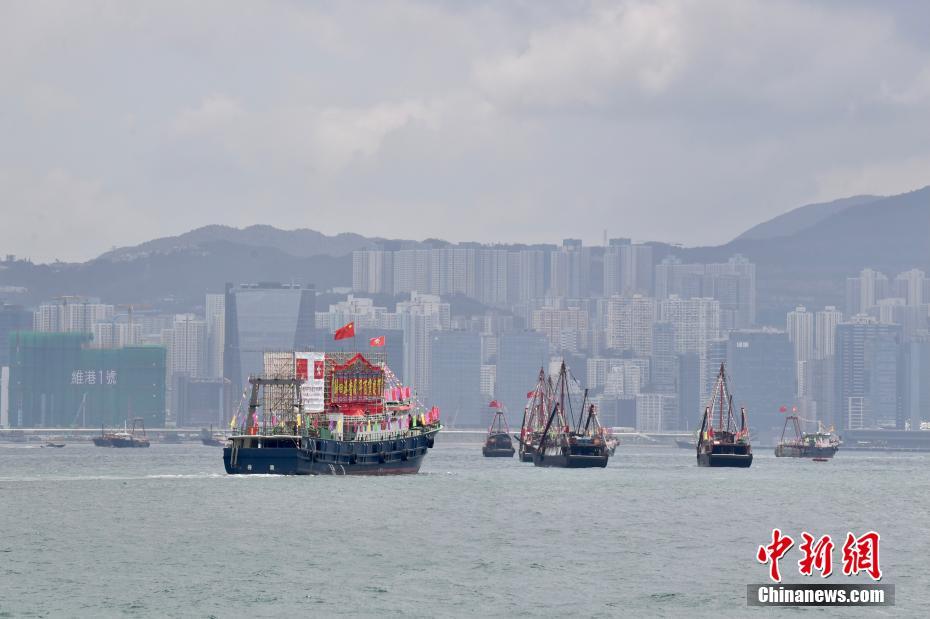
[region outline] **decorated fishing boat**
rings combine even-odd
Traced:
[[[525,408],[521,425],[520,435],[516,438],[519,444],[519,457],[521,462],[533,462],[535,451],[538,445],[545,427],[548,414],[552,407],[553,386],[542,367],[539,372],[537,382],[533,390],[527,393],[527,404]]]
[[[489,403],[489,407],[495,411],[488,429],[486,440],[482,448],[482,453],[484,457],[504,457],[511,458],[515,453],[515,449],[510,435],[510,431],[505,418],[502,404],[498,400],[494,400]]]
[[[832,431],[825,431],[822,425],[818,423],[818,431],[814,433],[803,433],[800,424],[800,418],[796,415],[789,415],[786,419],[781,439],[775,448],[775,457],[809,458],[817,460],[833,458],[840,445],[840,441],[837,435]],[[794,431],[794,436],[785,438],[790,423]]]
[[[441,426],[438,408],[423,408],[409,386],[403,386],[389,369],[380,353],[363,354],[340,352],[295,352],[291,353],[265,353],[265,374],[248,378],[251,394],[245,419],[234,418],[231,425],[236,428],[223,450],[224,466],[228,474],[339,475],[380,475],[417,473]]]
[[[749,430],[745,408],[740,409],[740,422],[738,430],[733,411],[733,397],[728,388],[724,364],[722,364],[712,392],[710,401],[704,412],[696,446],[698,465],[704,467],[734,467],[747,468],[751,466],[753,457],[749,436]],[[714,422],[715,412],[717,417],[716,426]]]
[[[585,468],[606,467],[610,456],[604,430],[598,421],[595,404],[587,402],[588,390],[584,389],[581,406],[577,411],[572,407],[572,387],[577,387],[577,383],[572,379],[566,365],[563,360],[553,391],[554,404],[534,450],[533,459],[534,465],[540,467]]]

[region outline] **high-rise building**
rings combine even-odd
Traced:
[[[308,350],[314,341],[315,309],[315,289],[294,284],[269,283],[265,282],[256,284],[226,285],[224,304],[224,358],[223,365],[224,377],[230,381],[234,394],[239,394],[247,384],[249,374],[261,374],[264,368],[264,351],[279,351]]]
[[[498,357],[495,392],[496,398],[504,404],[511,415],[522,415],[527,399],[526,395],[535,385],[540,368],[548,366],[549,358],[548,343],[544,335],[533,331],[517,331],[501,334]]]
[[[480,302],[493,307],[506,307],[510,298],[509,291],[509,251],[502,249],[479,249],[477,253],[476,298]]]
[[[207,325],[205,321],[192,314],[177,314],[174,319],[172,327],[162,332],[162,345],[167,349],[167,368],[169,381],[176,373],[193,378],[207,378],[209,353],[208,346]]]
[[[677,396],[673,395],[647,392],[636,394],[636,428],[637,432],[659,433],[677,429],[678,415]]]
[[[675,349],[675,338],[674,325],[669,322],[660,322],[653,323],[652,344],[651,371],[650,389],[655,392],[664,393],[677,393],[678,358]]]
[[[16,331],[24,331],[31,330],[33,325],[33,314],[19,305],[0,303],[0,367],[9,365],[9,348],[10,334]]]
[[[205,297],[205,319],[208,335],[208,376],[214,378],[223,378],[223,359],[225,328],[225,295],[209,293]]]
[[[457,331],[432,332],[431,370],[432,392],[430,403],[440,407],[444,422],[451,427],[482,427],[488,421],[485,417],[486,406],[481,391],[481,349],[480,334],[471,332]]]
[[[902,404],[896,428],[901,430],[906,429],[916,431],[921,429],[921,424],[930,420],[930,372],[930,337],[924,336],[919,339],[913,340],[903,345],[900,367],[899,387],[902,395]]]
[[[899,414],[898,407],[898,364],[901,329],[898,325],[880,324],[873,318],[860,314],[837,326],[835,344],[834,408],[832,421],[841,429],[859,429],[865,427],[892,427],[896,425]]]
[[[397,309],[404,335],[404,365],[403,374],[405,381],[414,386],[421,399],[428,400],[432,397],[430,372],[432,346],[431,342],[432,332],[449,329],[451,325],[450,304],[441,301],[440,296],[411,293],[411,300],[397,303]]]
[[[822,310],[817,312],[815,318],[815,357],[819,359],[832,358],[834,354],[835,342],[835,333],[836,327],[843,319],[843,314],[833,306],[827,306]]]
[[[163,427],[165,423],[166,386],[165,348],[144,346],[117,349],[90,349],[91,334],[79,332],[58,333],[18,331],[11,336],[8,420],[11,427],[117,427],[137,417],[143,418],[146,427]]]
[[[802,397],[808,395],[803,373],[803,364],[814,358],[814,315],[803,306],[799,306],[787,314],[787,333],[794,350],[796,374],[797,396]]]
[[[394,274],[394,252],[380,250],[366,250],[354,251],[352,255],[353,261],[353,291],[371,294],[393,294],[394,288],[393,278]]]
[[[924,283],[926,279],[926,274],[919,269],[913,269],[897,274],[894,283],[894,295],[905,299],[906,304],[910,306],[916,306],[924,303]]]
[[[476,273],[477,269],[476,248],[443,248],[430,250],[430,265],[429,269],[431,281],[430,292],[434,295],[442,296],[459,294],[472,298],[476,298]]]
[[[657,299],[662,300],[674,295],[684,298],[702,297],[702,279],[705,273],[705,264],[684,264],[678,257],[670,255],[665,257],[655,268],[655,295]]]
[[[652,328],[657,316],[657,306],[654,298],[637,295],[630,297],[612,297],[607,301],[606,341],[608,348],[616,350],[630,350],[638,356],[650,356],[652,352]]]
[[[699,298],[683,299],[673,295],[660,303],[659,314],[660,320],[672,323],[675,331],[677,353],[696,352],[703,355],[708,341],[720,337],[720,323],[719,302],[709,298]]]
[[[589,321],[587,312],[579,308],[565,308],[548,306],[533,311],[531,325],[534,330],[546,335],[554,351],[560,352],[565,351],[576,353],[588,349]]]
[[[696,353],[685,353],[677,355],[678,363],[678,406],[679,414],[678,429],[688,431],[693,430],[699,425],[704,406],[702,399],[701,366],[701,356]]]
[[[738,253],[725,263],[706,264],[702,295],[716,299],[720,302],[720,324],[722,330],[747,329],[755,325],[756,315],[756,265]]]
[[[92,333],[94,323],[106,321],[111,321],[114,317],[115,309],[113,305],[99,303],[99,299],[92,299],[74,296],[65,296],[51,303],[42,303],[34,313],[34,330],[42,332],[69,332]]]
[[[654,288],[653,282],[654,266],[652,246],[644,244],[632,244],[629,239],[611,239],[604,251],[603,260],[603,294],[607,297],[614,296],[640,294],[647,296],[652,296]]]
[[[879,300],[887,297],[890,290],[889,280],[885,274],[866,268],[861,271],[858,277],[852,278],[847,278],[846,291],[846,314],[850,316],[868,312]]]
[[[786,332],[769,329],[756,330],[738,330],[730,333],[728,344],[726,368],[734,398],[734,408],[746,407],[749,417],[750,425],[769,437],[781,432],[784,418],[780,411],[781,406],[792,406],[796,399],[794,350]]]
[[[408,294],[412,292],[419,292],[424,294],[430,291],[431,284],[430,269],[430,249],[402,249],[394,252],[394,294]]]

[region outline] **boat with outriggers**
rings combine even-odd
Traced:
[[[533,452],[534,466],[543,467],[576,468],[603,468],[607,466],[610,454],[604,430],[599,423],[595,404],[587,402],[588,389],[584,389],[581,407],[576,411],[573,407],[571,393],[573,388],[580,389],[563,360],[560,366],[559,373],[552,390],[552,398],[555,402]]]
[[[501,457],[512,458],[516,451],[513,445],[513,441],[510,435],[510,431],[506,420],[502,404],[496,400],[492,400],[488,406],[495,411],[492,418],[484,445],[482,447],[482,455],[485,457]]]
[[[224,467],[228,474],[333,475],[384,475],[417,473],[441,426],[438,408],[427,409],[418,402],[410,387],[401,385],[384,361],[382,353],[349,353],[341,352],[265,353],[265,375],[249,377],[251,392],[247,414],[223,449]],[[274,365],[269,372],[269,354]]]
[[[832,427],[828,432],[818,421],[818,431],[813,433],[802,433],[799,416],[794,414],[786,417],[781,439],[775,448],[775,457],[809,458],[818,461],[824,461],[828,459],[832,459],[838,450],[841,442],[838,436],[833,432]],[[795,432],[793,436],[785,438],[790,424]]]
[[[704,412],[696,444],[697,465],[704,467],[726,467],[747,468],[751,466],[753,458],[749,435],[747,416],[745,408],[740,408],[740,422],[738,430],[733,411],[733,397],[728,388],[724,364],[721,364],[717,379],[711,393],[711,399]],[[714,422],[715,412],[717,416],[716,426]]]

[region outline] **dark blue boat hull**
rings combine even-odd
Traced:
[[[238,447],[235,440],[223,449],[224,468],[228,474],[331,475],[388,475],[417,473],[428,450],[433,445],[433,434],[390,440],[363,442],[302,438],[292,446],[258,447]]]

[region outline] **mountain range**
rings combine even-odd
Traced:
[[[221,292],[224,282],[283,281],[315,284],[318,290],[351,286],[351,252],[358,249],[439,246],[449,243],[432,239],[421,241],[370,238],[350,233],[329,236],[309,229],[283,230],[263,224],[240,229],[213,224],[177,236],[155,239],[135,246],[115,249],[85,263],[34,264],[26,261],[7,261],[0,264],[0,299],[30,304],[69,293],[95,296],[112,303],[148,303],[162,307],[195,308],[203,303],[203,292]],[[716,262],[740,252],[757,264],[759,318],[762,323],[783,325],[785,312],[800,302],[816,309],[827,304],[843,306],[845,279],[868,266],[893,274],[915,267],[930,271],[930,186],[908,193],[892,196],[857,196],[824,203],[803,206],[747,230],[728,243],[713,247],[684,248],[653,242],[656,260],[673,253],[686,262]]]

